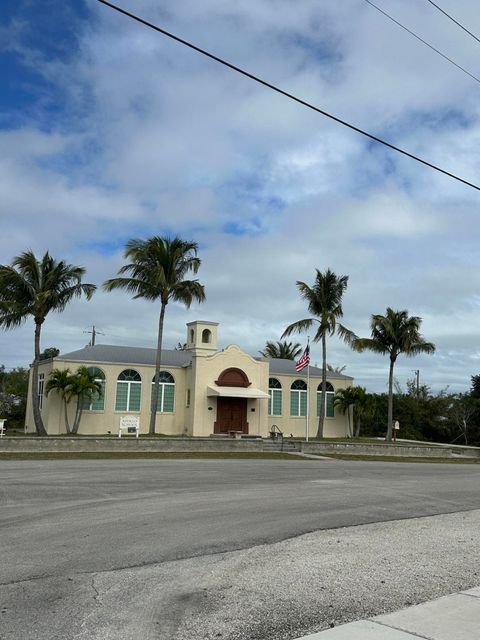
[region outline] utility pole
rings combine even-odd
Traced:
[[[99,335],[105,335],[105,334],[101,332],[96,330],[95,325],[93,325],[91,331],[84,331],[84,333],[86,333],[91,334],[91,338],[88,346],[95,346],[96,340],[96,336]]]
[[[416,391],[417,399],[419,396],[419,378],[420,370],[416,369],[418,370],[413,370],[414,373],[416,378]]]

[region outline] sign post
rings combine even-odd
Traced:
[[[140,423],[140,418],[137,416],[120,416],[119,430],[118,437],[121,438],[122,432],[126,432],[128,434],[135,434],[137,439],[139,437]]]

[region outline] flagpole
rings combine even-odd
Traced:
[[[310,358],[308,359],[307,370],[307,398],[306,421],[306,442],[310,441],[309,440],[309,415],[310,411],[309,388],[309,376],[310,362]],[[309,347],[309,337],[308,335],[307,344],[308,349]]]

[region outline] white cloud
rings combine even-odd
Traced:
[[[437,356],[399,363],[399,378],[420,367],[424,381],[436,388],[468,386],[476,361],[476,315],[478,311],[478,194],[463,187],[239,76],[100,6],[92,8],[89,24],[79,23],[79,55],[65,63],[26,48],[22,40],[24,27],[14,30],[9,46],[37,69],[66,96],[68,109],[46,129],[33,116],[25,126],[0,133],[0,248],[4,262],[29,247],[88,266],[87,279],[99,284],[115,274],[122,261],[121,246],[125,238],[176,232],[200,242],[203,264],[199,275],[207,290],[207,304],[187,311],[173,304],[168,311],[165,344],[170,347],[184,339],[184,323],[199,316],[219,321],[220,344],[235,342],[255,354],[267,339],[278,339],[288,323],[307,314],[294,285],[297,280],[313,281],[315,267],[351,275],[344,305],[346,324],[361,334],[368,333],[369,316],[390,306],[423,316],[424,334],[438,345]],[[474,179],[479,170],[479,112],[476,84],[418,45],[366,5],[360,2],[251,0],[233,5],[219,0],[156,3],[146,0],[124,6],[346,119],[455,172]],[[83,346],[89,337],[82,332],[92,323],[105,332],[104,342],[154,345],[158,309],[154,305],[99,291],[90,303],[77,302],[62,315],[49,317],[44,328],[44,346],[55,345],[66,351]],[[451,49],[466,66],[475,59],[467,38],[452,37],[452,25],[416,2],[395,3],[388,0],[381,5],[418,30],[432,23],[437,46]],[[373,354],[354,354],[333,338],[329,359],[372,389],[385,389],[386,363]],[[10,366],[31,361],[31,336],[27,327],[13,334],[0,334],[1,360]],[[463,0],[454,10],[468,19],[472,8]]]

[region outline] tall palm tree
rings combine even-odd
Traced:
[[[155,236],[146,240],[132,239],[127,243],[124,255],[130,261],[119,269],[119,277],[108,280],[103,285],[106,290],[124,289],[133,295],[133,299],[142,298],[152,301],[160,301],[160,309],[154,383],[152,395],[149,433],[154,435],[159,388],[159,377],[161,366],[161,354],[165,313],[167,305],[170,301],[182,302],[188,309],[194,300],[202,303],[205,299],[204,286],[197,280],[187,280],[183,278],[190,272],[197,274],[201,262],[197,255],[198,243],[185,241],[177,237],[172,238]]]
[[[316,269],[315,280],[312,287],[301,281],[296,282],[301,296],[307,303],[309,312],[315,317],[300,320],[289,325],[281,336],[283,338],[288,336],[295,332],[305,332],[316,326],[316,331],[312,341],[322,343],[322,384],[320,414],[318,426],[317,437],[322,438],[323,434],[326,400],[327,364],[327,336],[332,335],[337,331],[342,336],[349,331],[340,324],[337,325],[337,320],[343,316],[342,301],[343,294],[348,284],[348,275],[338,276],[328,268],[324,273]]]
[[[38,368],[40,357],[40,338],[42,325],[50,311],[62,312],[71,300],[84,294],[89,300],[96,289],[95,285],[82,283],[82,278],[85,272],[85,268],[54,260],[47,251],[39,261],[32,251],[26,251],[13,259],[10,266],[0,265],[0,327],[11,329],[20,326],[32,315],[35,324],[34,347],[35,356],[32,366],[32,383],[31,387],[33,414],[37,435],[47,435],[40,411],[38,391]]]
[[[426,341],[420,333],[421,318],[414,316],[409,317],[407,309],[400,311],[387,308],[385,316],[379,314],[371,316],[371,338],[360,338],[351,332],[345,332],[344,337],[354,350],[360,352],[367,350],[384,355],[388,355],[390,360],[388,390],[388,409],[387,440],[392,440],[394,367],[398,357],[401,353],[408,357],[412,357],[422,353],[431,354],[435,352],[435,344]]]
[[[267,341],[264,350],[259,352],[262,356],[274,359],[283,359],[294,360],[299,356],[302,351],[302,346],[297,342],[294,343],[285,341],[277,341],[276,343],[272,341]]]

